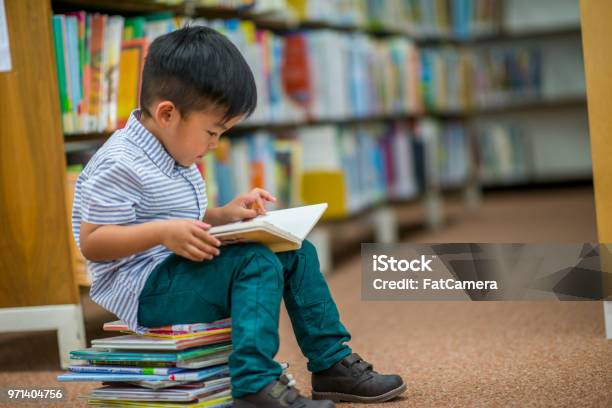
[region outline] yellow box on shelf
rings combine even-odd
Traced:
[[[326,170],[324,171],[307,171],[302,174],[301,199],[304,204],[314,204],[327,201],[328,205],[327,211],[323,215],[322,219],[326,220],[343,218],[349,216],[345,177],[341,170]]]

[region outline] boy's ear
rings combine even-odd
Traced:
[[[170,101],[160,101],[155,108],[154,117],[156,121],[161,128],[166,128],[174,121],[178,118],[179,113],[175,105]]]

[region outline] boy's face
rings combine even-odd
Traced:
[[[156,134],[168,152],[176,162],[183,166],[189,166],[198,161],[210,150],[217,147],[220,136],[239,122],[243,118],[240,116],[235,117],[223,123],[223,112],[213,111],[209,112],[193,111],[183,118],[175,107],[159,112],[159,105],[155,124],[160,131]]]

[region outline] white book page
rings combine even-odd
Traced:
[[[265,215],[261,215],[251,220],[239,222],[211,228],[209,233],[214,234],[229,231],[235,231],[250,228],[264,223],[268,223],[273,225],[280,229],[288,232],[302,240],[307,236],[327,208],[327,203],[322,203],[313,205],[270,211]]]

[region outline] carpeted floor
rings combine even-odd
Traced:
[[[612,407],[612,342],[605,340],[601,302],[366,302],[360,300],[359,275],[359,259],[355,258],[339,266],[328,279],[344,323],[353,335],[352,348],[372,362],[379,371],[400,373],[410,386],[401,399],[371,407],[550,407]],[[460,208],[452,205],[449,225],[435,233],[412,233],[403,237],[411,242],[580,242],[596,240],[592,190],[583,188],[536,192],[495,194],[487,198],[478,214],[459,217]],[[12,385],[58,386],[54,379],[59,370],[55,334],[51,333],[0,334],[0,388]],[[309,392],[309,377],[292,333],[288,317],[283,313],[281,321],[281,347],[277,360],[288,361],[302,391]],[[85,299],[84,304],[88,338],[101,337],[100,325],[113,317]],[[54,405],[59,407],[85,405],[76,399],[79,394],[94,386],[86,384],[65,384],[71,402]]]

